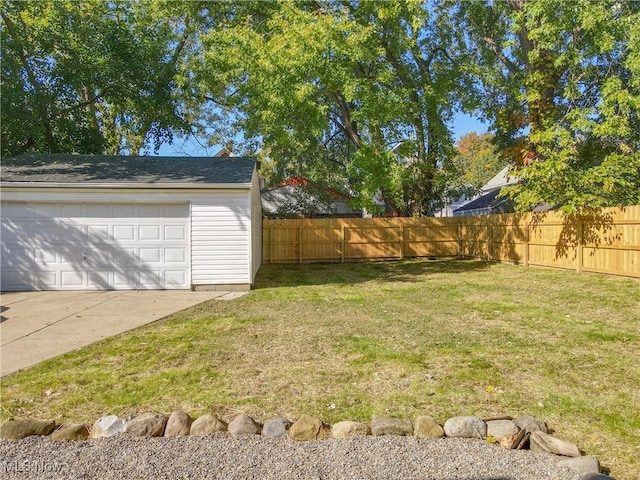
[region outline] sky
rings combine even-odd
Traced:
[[[176,138],[173,145],[163,144],[156,155],[152,151],[150,155],[183,157],[194,156],[214,156],[225,145],[219,145],[211,147],[206,147],[205,141],[198,142],[192,138],[186,140]],[[475,118],[462,113],[458,113],[450,126],[454,135],[454,141],[456,141],[465,134],[474,131],[481,133],[486,132],[487,128],[486,124]]]

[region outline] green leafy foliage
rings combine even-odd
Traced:
[[[493,177],[508,164],[507,159],[499,153],[493,142],[494,136],[489,133],[479,134],[475,131],[462,136],[456,144],[456,148],[458,155],[456,158],[456,165],[461,177],[461,183],[471,186],[473,190],[477,191],[488,181]]]
[[[183,54],[190,32],[178,8],[158,2],[105,2],[100,0],[72,1],[39,1],[3,1],[1,6],[2,22],[2,156],[32,151],[82,153],[137,153],[150,143],[156,147],[171,139],[173,132],[187,128],[178,106],[174,76]],[[167,21],[167,13],[173,13],[172,22]]]
[[[315,2],[242,3],[234,6],[227,22],[203,35],[203,57],[195,73],[202,87],[213,92],[225,84],[223,105],[236,129],[264,150],[264,155],[274,161],[281,177],[302,175],[335,188],[353,192],[356,205],[375,209],[374,196],[382,196],[387,214],[426,214],[433,210],[445,183],[439,180],[453,155],[451,135],[444,124],[453,113],[463,74],[457,74],[458,64],[449,53],[456,48],[455,31],[445,9],[428,8],[424,3],[392,1],[383,3]],[[401,155],[392,147],[404,145]]]
[[[469,27],[472,48],[475,52],[486,103],[482,108],[485,116],[493,121],[497,140],[511,157],[521,182],[508,190],[519,209],[526,210],[542,202],[557,205],[569,212],[584,208],[612,205],[636,204],[640,202],[640,128],[638,114],[640,110],[638,25],[640,20],[640,6],[635,2],[573,0],[569,1],[510,0],[505,2],[485,2],[461,3],[459,11]]]

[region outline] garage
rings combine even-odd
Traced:
[[[199,289],[249,289],[261,263],[261,215],[256,160],[244,157],[175,158],[169,157],[122,157],[32,154],[5,160],[2,166],[2,237],[1,286],[3,291],[54,290]]]

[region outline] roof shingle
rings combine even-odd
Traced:
[[[145,184],[163,183],[208,184],[246,184],[251,182],[253,171],[256,165],[256,159],[252,157],[168,157],[44,154],[26,154],[20,156],[4,159],[0,168],[0,179],[4,184],[27,183],[83,183],[102,184],[106,183]]]

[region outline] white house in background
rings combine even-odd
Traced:
[[[519,183],[517,178],[509,175],[510,166],[506,166],[482,187],[478,196],[453,210],[453,216],[469,216],[500,213],[505,213],[511,210],[510,205],[510,200],[505,197],[498,197],[503,187]]]
[[[192,158],[29,154],[4,160],[0,169],[2,254],[1,259],[1,285],[2,291],[38,290],[177,289],[249,289],[262,262],[262,219],[257,164],[255,158],[239,157]]]
[[[478,197],[477,195],[469,198],[464,194],[458,198],[454,200],[449,199],[445,200],[443,208],[435,212],[434,217],[452,217],[455,210],[467,203],[473,199]]]

